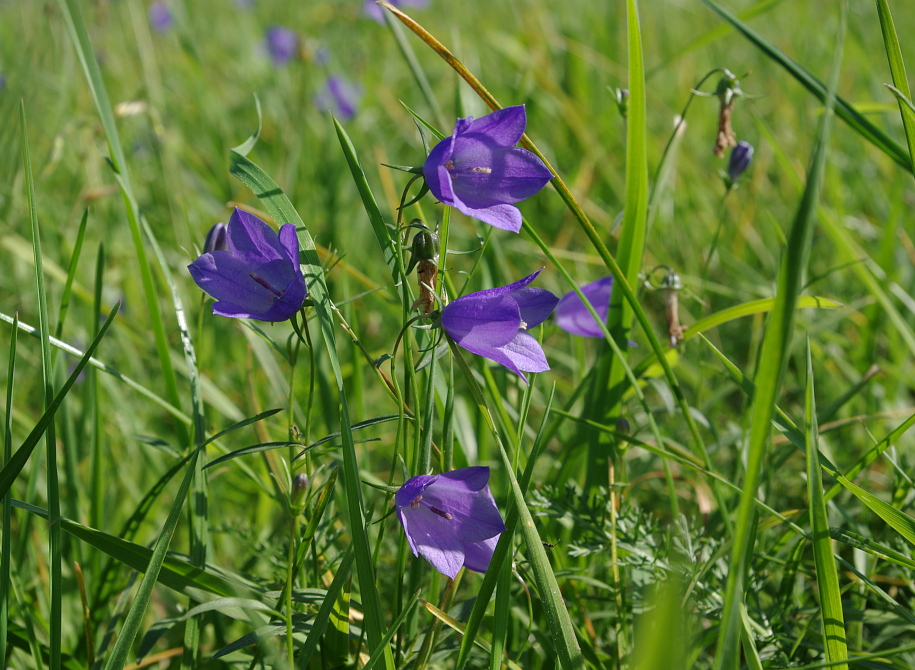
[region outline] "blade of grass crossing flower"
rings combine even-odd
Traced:
[[[50,575],[50,595],[49,669],[58,670],[61,666],[62,622],[62,571],[59,488],[55,423],[53,419],[48,422],[45,434],[46,449],[48,518]],[[19,115],[24,169],[30,218],[38,299],[40,340],[41,344],[42,381],[44,393],[43,410],[47,411],[54,400],[52,357],[49,339],[50,331],[39,228],[31,163],[24,101],[20,98]]]
[[[485,421],[499,449],[505,472],[509,480],[514,507],[517,511],[525,544],[551,634],[558,654],[560,666],[566,670],[573,668],[584,668],[584,659],[577,641],[568,610],[562,598],[560,590],[521,488],[516,477],[510,460],[479,385],[457,344],[448,336],[453,357],[457,360],[479,410]],[[498,549],[507,533],[503,533],[493,557],[492,565],[501,565],[496,562]]]
[[[11,584],[12,539],[11,516],[11,495],[8,489],[3,496],[2,527],[0,534],[0,659],[8,659],[7,652],[9,615],[9,600]],[[11,333],[8,368],[4,424],[3,464],[8,463],[12,455],[12,405],[15,371],[18,328],[18,312],[14,317],[16,322]]]
[[[105,670],[119,670],[127,664],[130,652],[146,611],[152,592],[158,579],[183,506],[196,472],[196,462],[201,450],[195,450],[191,456],[187,471],[178,491],[167,518],[158,538],[133,602],[127,614],[123,627],[118,635],[111,653],[104,666]]]
[[[343,465],[343,482],[349,516],[350,531],[353,538],[356,567],[365,615],[364,623],[370,648],[374,652],[382,643],[383,614],[372,563],[372,556],[365,527],[366,514],[361,491],[358,465],[340,363],[336,353],[335,328],[333,310],[324,279],[323,271],[314,243],[301,218],[278,185],[256,165],[234,149],[230,153],[230,172],[255,193],[275,221],[294,223],[297,229],[301,251],[304,258],[303,273],[321,325],[321,330],[336,384],[342,441]],[[385,645],[385,667],[393,670],[394,662],[389,646]]]
[[[719,4],[713,0],[699,0],[722,19],[731,25],[773,61],[780,65],[818,99],[826,105],[829,96],[827,86],[801,65],[790,58],[773,44]],[[848,124],[865,139],[885,153],[902,167],[911,172],[913,167],[910,157],[904,148],[841,97],[835,96],[834,110],[836,115]]]
[[[876,0],[876,4],[885,48],[894,86],[904,97],[911,100],[911,96],[904,63],[896,30],[887,0]],[[898,99],[898,103],[906,137],[913,174],[915,174],[915,118],[906,107],[902,99]]]
[[[108,141],[110,163],[122,193],[132,240],[135,249],[150,325],[153,331],[156,349],[169,402],[176,407],[181,405],[176,376],[171,360],[166,332],[158,302],[158,293],[150,267],[141,232],[139,209],[132,189],[125,157],[119,138],[112,110],[96,58],[77,0],[59,0],[69,35],[79,58]],[[179,432],[184,432],[184,426],[179,426]],[[187,441],[184,435],[181,441]]]
[[[841,594],[833,551],[820,468],[818,441],[818,427],[814,389],[813,362],[808,337],[807,348],[807,376],[805,409],[806,465],[809,515],[811,523],[817,586],[820,600],[820,612],[825,642],[826,658],[831,661],[845,661],[848,657]],[[835,667],[842,669],[848,666],[843,664]]]
[[[355,149],[345,130],[336,119],[333,119],[335,130],[345,157],[378,243],[395,284],[400,281],[402,274],[402,267],[398,273],[398,262],[396,258],[395,245],[378,205],[369,185]]]
[[[63,386],[47,409],[45,410],[37,423],[19,448],[0,470],[0,497],[5,496],[24,467],[35,447],[45,433],[49,424],[78,377],[88,363],[91,356],[107,332],[120,306],[119,302],[111,311],[105,323]]]
[[[737,514],[722,617],[722,628],[718,639],[715,670],[731,670],[739,667],[740,606],[744,598],[744,578],[749,559],[752,554],[755,525],[754,496],[767,447],[771,421],[787,361],[788,353],[793,333],[797,299],[803,285],[812,240],[817,201],[823,178],[827,145],[832,124],[833,110],[846,28],[846,10],[843,4],[840,18],[833,66],[824,114],[820,121],[815,144],[807,173],[807,182],[789,234],[789,241],[780,265],[777,286],[776,302],[766,326],[755,378],[756,389],[752,400],[746,467]]]

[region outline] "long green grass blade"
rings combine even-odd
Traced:
[[[7,659],[7,653],[9,622],[9,603],[11,584],[12,539],[11,516],[11,495],[8,489],[3,496],[2,529],[0,536],[0,659]],[[8,367],[4,421],[3,462],[4,466],[10,461],[12,454],[12,406],[16,360],[18,312],[11,334]]]
[[[197,471],[196,466],[199,450],[195,450],[191,457],[186,474],[177,493],[165,523],[156,542],[133,602],[129,610],[123,626],[114,644],[112,651],[105,664],[105,670],[119,670],[127,664],[133,643],[139,630],[145,612],[160,573],[183,506],[192,482]]]
[[[876,4],[885,48],[894,86],[906,98],[911,100],[911,93],[909,87],[903,58],[895,26],[887,0],[876,0]],[[906,107],[901,98],[898,102],[906,137],[913,174],[915,174],[915,119]]]
[[[62,625],[62,571],[59,485],[57,459],[57,442],[53,417],[48,423],[45,434],[47,475],[46,485],[49,516],[48,522],[50,577],[50,611],[49,666],[51,670],[59,670],[61,663]],[[52,358],[49,340],[50,330],[37,208],[35,200],[35,188],[33,179],[24,101],[20,99],[19,114],[24,168],[31,228],[38,302],[43,392],[43,408],[46,412],[54,400]]]
[[[338,596],[349,578],[354,559],[354,553],[351,548],[344,555],[334,574],[334,578],[320,607],[312,622],[312,628],[303,646],[299,649],[296,663],[297,667],[303,669],[307,668],[321,638],[324,634]]]
[[[809,91],[823,103],[827,105],[829,97],[827,86],[801,65],[789,57],[768,40],[713,0],[699,0],[722,19],[731,25],[772,60],[780,65]],[[911,172],[914,168],[909,156],[904,148],[849,103],[839,96],[835,96],[834,105],[835,114],[868,141],[885,153],[902,167]]]
[[[353,538],[356,567],[365,615],[365,625],[369,646],[373,651],[382,644],[384,618],[372,563],[372,555],[366,531],[366,515],[360,485],[359,471],[342,374],[336,351],[335,326],[332,306],[313,239],[295,209],[278,185],[261,169],[238,151],[232,150],[230,172],[250,189],[259,198],[275,221],[295,223],[298,233],[300,246],[304,261],[302,267],[308,290],[318,315],[329,361],[336,381],[343,446],[344,483],[350,530]],[[393,656],[389,649],[385,654],[386,669],[393,670]]]
[[[826,658],[831,661],[845,661],[848,657],[841,592],[833,551],[820,468],[818,427],[814,388],[813,360],[808,340],[807,353],[807,383],[805,409],[806,465],[809,515],[811,523],[817,586],[820,599],[820,610],[825,642]],[[844,664],[836,667],[848,668]]]
[[[70,298],[78,264],[87,227],[89,209],[85,209],[81,218],[68,270],[65,284],[58,313],[57,323],[55,331],[55,337],[61,338],[65,321],[69,310]]]
[[[793,334],[797,299],[803,286],[813,233],[816,207],[824,171],[827,145],[832,124],[833,109],[844,40],[846,20],[844,9],[841,17],[829,90],[826,100],[826,111],[820,122],[807,176],[807,184],[797,210],[789,235],[789,242],[781,262],[778,279],[776,301],[765,330],[755,380],[756,387],[751,410],[747,462],[737,516],[722,617],[722,626],[717,646],[715,670],[736,670],[739,662],[740,606],[744,598],[746,565],[752,553],[755,523],[754,497],[766,450],[770,428]],[[702,1],[711,6],[710,0]]]

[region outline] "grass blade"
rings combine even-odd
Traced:
[[[9,600],[11,585],[12,536],[11,519],[11,496],[8,489],[3,497],[2,526],[2,535],[0,535],[0,659],[7,659],[7,654],[9,619]],[[18,312],[11,335],[9,356],[4,423],[4,442],[3,461],[4,465],[10,461],[12,454],[12,405],[18,329]]]
[[[135,598],[129,610],[123,626],[115,642],[114,647],[105,665],[105,670],[117,670],[124,667],[127,663],[131,648],[138,632],[154,587],[158,579],[183,506],[192,482],[197,472],[196,464],[200,450],[195,450],[191,457],[186,474],[182,482],[161,532],[157,540]]]
[[[59,487],[55,425],[53,418],[48,422],[45,434],[46,449],[49,550],[50,572],[50,611],[49,664],[50,670],[59,670],[61,665],[62,621],[62,572]],[[41,349],[42,381],[44,393],[43,410],[47,411],[54,400],[52,357],[49,339],[50,330],[40,237],[30,153],[24,101],[20,99],[19,113],[21,137],[28,206],[30,218],[38,300],[39,322]]]
[[[812,240],[816,207],[824,171],[827,145],[832,124],[833,109],[846,27],[846,15],[843,7],[841,16],[830,86],[826,101],[826,111],[820,122],[807,176],[807,184],[797,210],[779,272],[776,301],[765,330],[755,381],[756,386],[751,409],[747,462],[738,509],[722,617],[722,629],[718,640],[715,670],[732,670],[739,665],[740,607],[744,597],[744,579],[746,566],[753,549],[752,545],[755,526],[754,497],[766,450],[770,428],[793,334],[797,299],[803,286]],[[710,0],[702,1],[711,6]]]
[[[888,4],[886,0],[876,0],[877,9],[886,52],[894,86],[906,99],[911,99],[905,67],[893,19]],[[915,120],[906,108],[905,104],[901,98],[898,102],[906,137],[913,174],[915,174]]]
[[[811,521],[816,577],[827,660],[835,662],[848,660],[841,592],[833,551],[820,468],[818,430],[814,389],[813,362],[808,339],[807,354],[807,381],[805,411],[806,463],[809,514]],[[843,663],[835,667],[842,669],[848,666]]]

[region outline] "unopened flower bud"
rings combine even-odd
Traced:
[[[736,146],[737,142],[732,128],[731,121],[735,99],[743,94],[737,77],[726,68],[716,87],[715,94],[719,99],[720,104],[719,108],[718,131],[713,151],[714,156],[721,158],[727,148]]]
[[[618,433],[629,434],[631,430],[631,426],[627,419],[620,417],[622,418],[617,419],[615,427]]]
[[[204,245],[203,253],[208,253],[219,250],[222,251],[228,251],[227,238],[227,225],[221,222],[214,225],[207,234]]]
[[[411,256],[408,268],[405,271],[409,274],[419,261],[428,261],[437,265],[439,259],[440,243],[438,235],[431,231],[427,230],[421,230],[414,236],[411,248]]]
[[[292,501],[294,507],[300,505],[309,486],[309,479],[307,475],[303,473],[300,473],[293,478],[292,487]]]
[[[737,181],[750,165],[754,151],[754,147],[745,141],[740,141],[731,153],[727,170],[728,178],[732,186]]]

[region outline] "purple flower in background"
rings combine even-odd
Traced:
[[[171,12],[165,2],[157,1],[151,4],[148,11],[148,17],[152,28],[157,32],[162,33],[166,32],[172,28],[174,24],[174,20]]]
[[[600,328],[577,294],[573,290],[561,298],[555,310],[555,318],[560,328],[569,333],[585,337],[602,338],[603,334]],[[608,276],[581,287],[581,291],[588,299],[603,322],[606,322],[613,283],[613,278]]]
[[[319,109],[328,110],[344,122],[353,118],[358,110],[358,105],[361,94],[360,88],[340,77],[330,76],[326,81],[324,86],[314,99],[315,104]]]
[[[728,178],[731,184],[735,183],[742,175],[750,165],[754,151],[754,147],[745,141],[739,141],[731,153],[727,170]]]
[[[521,212],[512,204],[534,195],[554,176],[540,159],[527,150],[513,146],[521,139],[526,125],[526,113],[523,105],[505,108],[475,120],[471,117],[458,120],[451,137],[445,139],[433,148],[422,167],[426,183],[436,198],[445,204],[456,208],[463,213],[498,228],[518,232],[522,224]]]
[[[241,9],[250,9],[254,5],[254,0],[235,0],[236,6]]]
[[[517,374],[527,383],[523,372],[540,372],[548,370],[549,366],[539,342],[525,331],[542,323],[550,314],[559,300],[548,290],[527,287],[539,275],[538,271],[510,285],[469,294],[459,298],[447,305],[441,312],[441,325],[452,339],[461,347],[473,353],[490,359],[506,367]]]
[[[215,251],[229,251],[227,240],[227,225],[221,222],[216,224],[208,231],[204,244],[203,253],[209,253]]]
[[[299,262],[299,248],[294,224],[286,224],[281,227],[278,236],[270,226],[256,216],[236,208],[229,221],[226,233],[228,251],[216,250],[202,255],[187,268],[199,287],[217,300],[213,307],[214,314],[237,318],[249,318],[272,322],[286,321],[301,308],[306,296],[306,287]]]
[[[424,557],[441,573],[454,579],[462,566],[474,571],[486,572],[499,536],[506,528],[488,487],[489,467],[474,466],[436,475],[421,475],[411,478],[400,488],[395,497],[396,510],[414,555]]]
[[[383,16],[384,10],[372,0],[365,0],[364,5],[364,12],[366,16],[379,23],[384,25],[384,20]],[[422,8],[428,5],[429,0],[389,0],[390,4],[396,7],[409,7]]]
[[[295,57],[298,51],[299,40],[296,32],[289,28],[283,26],[275,25],[267,29],[265,35],[267,51],[271,59],[276,66],[285,66],[289,61]]]

